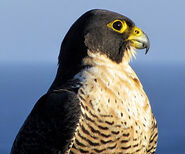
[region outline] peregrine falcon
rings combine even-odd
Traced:
[[[135,56],[135,49],[146,49],[146,54],[149,48],[149,40],[146,34],[142,30],[135,26],[134,22],[125,16],[106,10],[97,9],[88,11],[84,14],[71,26],[62,43],[59,58],[59,64],[56,78],[46,94],[40,98],[27,118],[17,136],[12,147],[11,154],[35,154],[90,153],[124,153],[142,153],[155,153],[158,135],[157,123],[153,115],[149,101],[144,91],[141,83],[136,74],[130,66],[129,62],[132,56]]]

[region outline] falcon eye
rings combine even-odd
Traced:
[[[108,27],[115,31],[119,33],[123,33],[127,28],[127,24],[126,23],[124,20],[115,20],[106,25],[108,26]]]
[[[113,23],[113,28],[119,31],[120,29],[121,31],[122,25],[121,21],[117,21]]]

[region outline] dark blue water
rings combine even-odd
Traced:
[[[158,123],[159,131],[159,138],[157,152],[159,154],[185,154],[185,63],[157,64],[148,64],[144,64],[134,63],[133,67],[138,75],[150,100],[153,111]],[[8,154],[14,139],[18,131],[21,126],[37,100],[47,91],[53,80],[56,72],[57,66],[56,64],[47,63],[39,64],[38,63],[32,64],[27,64],[23,63],[17,64],[9,64],[5,63],[0,65],[0,154]]]

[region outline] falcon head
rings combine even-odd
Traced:
[[[78,72],[79,72],[82,66],[82,60],[88,55],[88,51],[95,52],[105,55],[111,60],[118,64],[122,62],[125,56],[129,54],[130,49],[146,49],[146,54],[149,48],[149,40],[146,34],[142,30],[135,26],[134,22],[128,18],[124,16],[117,13],[106,10],[95,9],[87,12],[78,19],[71,27],[65,37],[62,43],[59,58],[59,68],[58,73],[63,78],[62,80],[68,79],[74,76]]]

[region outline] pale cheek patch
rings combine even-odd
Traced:
[[[133,56],[136,60],[136,52],[134,48],[132,47],[129,48],[131,49],[127,49],[124,51],[124,55],[122,61],[123,62],[129,63],[132,59]]]

